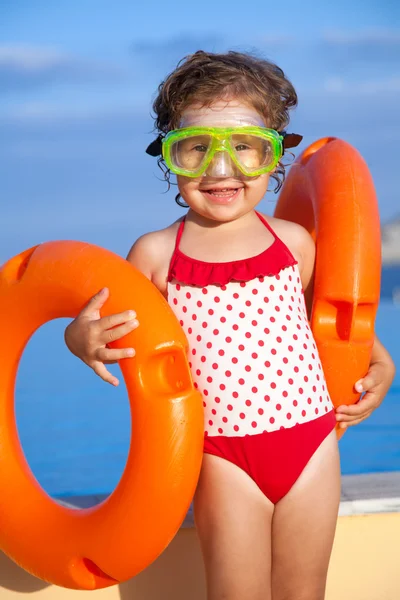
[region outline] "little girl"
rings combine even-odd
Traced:
[[[194,382],[203,395],[205,418],[204,463],[194,501],[195,520],[205,564],[209,600],[323,600],[340,499],[340,466],[335,424],[342,418],[345,426],[366,417],[381,401],[394,376],[393,363],[382,345],[376,339],[368,385],[371,395],[355,407],[342,407],[335,416],[308,319],[315,253],[314,242],[306,230],[297,224],[268,217],[257,210],[272,176],[280,188],[284,170],[281,159],[285,149],[298,144],[302,137],[285,133],[289,109],[297,105],[296,92],[280,68],[267,61],[240,53],[212,54],[200,51],[182,61],[160,86],[154,107],[159,138],[148,147],[148,154],[157,155],[168,181],[171,172],[177,175],[179,194],[189,209],[184,217],[162,230],[146,234],[136,241],[126,259],[143,272],[165,296],[189,339],[189,359]],[[133,310],[101,319],[99,312],[109,293],[103,289],[66,329],[66,345],[107,382],[118,384],[103,364],[134,355],[134,349],[112,350],[106,345],[139,325]]]

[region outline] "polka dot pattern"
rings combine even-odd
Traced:
[[[333,406],[327,390],[317,349],[308,321],[298,266],[296,264],[282,269],[277,275],[259,277],[247,282],[232,281],[225,285],[211,284],[203,288],[174,281],[168,283],[168,300],[187,336],[190,348],[190,366],[196,387],[202,393],[205,404],[205,435],[241,436],[292,427],[315,419],[332,410]]]

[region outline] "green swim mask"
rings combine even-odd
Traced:
[[[166,164],[170,171],[178,175],[195,178],[205,174],[218,177],[227,177],[241,174],[252,178],[272,171],[278,163],[284,152],[284,136],[272,129],[254,126],[232,127],[227,128],[193,126],[170,131],[162,140],[162,155]]]

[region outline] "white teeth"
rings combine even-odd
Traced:
[[[234,193],[238,190],[234,188],[225,188],[223,189],[213,189],[207,190],[209,194],[210,193],[216,194],[221,193]]]
[[[215,196],[230,196],[235,194],[236,192],[236,190],[219,190],[217,191],[212,191],[208,192]]]

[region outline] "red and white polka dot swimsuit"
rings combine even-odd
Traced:
[[[271,246],[259,255],[247,259],[225,263],[209,263],[190,258],[180,251],[179,246],[185,222],[180,225],[168,277],[168,300],[187,335],[190,349],[189,361],[195,385],[202,392],[205,412],[205,438],[204,451],[229,460],[247,472],[271,501],[275,503],[288,492],[317,448],[335,426],[336,421],[317,350],[309,324],[297,262],[287,247],[278,237],[264,218],[256,213],[275,238]]]

